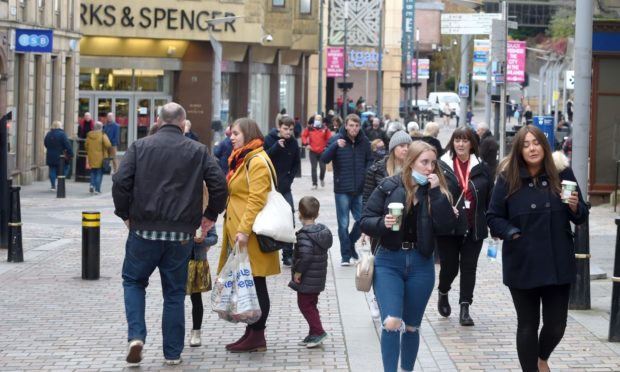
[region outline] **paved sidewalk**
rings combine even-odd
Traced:
[[[22,188],[22,211],[25,263],[6,263],[6,250],[0,250],[0,313],[4,316],[0,326],[0,371],[117,371],[125,369],[126,328],[120,272],[127,229],[113,214],[109,176],[104,176],[103,194],[95,196],[88,194],[88,184],[67,182],[67,199],[56,199],[47,182],[39,182]],[[181,366],[164,367],[161,346],[161,319],[162,297],[159,277],[155,274],[147,291],[147,324],[149,332],[144,359],[139,370],[278,371],[382,371],[378,322],[370,317],[366,294],[354,290],[354,267],[341,267],[333,193],[332,173],[327,173],[325,189],[311,190],[308,159],[303,159],[303,178],[295,180],[293,191],[296,200],[305,195],[315,195],[321,202],[320,221],[329,226],[334,235],[326,290],[320,297],[321,317],[329,336],[322,348],[310,350],[295,345],[307,332],[307,325],[297,309],[295,293],[287,287],[289,276],[287,267],[282,274],[268,279],[272,305],[266,331],[268,351],[264,353],[232,354],[225,352],[223,345],[236,339],[243,331],[243,325],[233,325],[218,319],[210,310],[209,294],[204,295],[203,347],[191,348],[186,345]],[[458,310],[446,320],[436,313],[436,290],[431,298],[421,330],[422,340],[415,371],[519,371],[515,345],[516,318],[509,293],[501,281],[501,260],[491,262],[482,254],[479,262],[478,279],[472,311],[476,326],[467,328],[458,325]],[[571,311],[566,336],[550,360],[552,371],[620,371],[620,344],[607,343],[611,287],[610,280],[592,281],[592,311]],[[101,279],[96,281],[81,280],[81,211],[98,210],[102,213],[101,246]],[[613,209],[601,206],[593,208],[591,222],[592,261],[610,274],[614,255],[615,229]],[[213,267],[217,264],[219,245],[209,251],[209,261]],[[189,337],[191,304],[186,302],[186,329]],[[459,285],[449,294],[455,309]],[[445,144],[450,129],[443,128],[440,137]]]

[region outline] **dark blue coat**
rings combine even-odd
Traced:
[[[120,141],[120,126],[118,123],[114,122],[112,123],[107,123],[103,128],[104,133],[107,135],[110,141],[112,146],[118,146]]]
[[[387,249],[394,250],[400,249],[403,239],[404,229],[393,231],[385,226],[384,216],[388,214],[388,205],[393,202],[399,202],[406,206],[406,192],[401,173],[384,179],[371,194],[362,213],[360,224],[361,231],[371,237],[379,239],[379,245]],[[457,219],[447,196],[440,191],[439,187],[430,189],[428,185],[418,187],[416,195],[418,202],[418,210],[416,224],[416,234],[417,238],[416,247],[421,254],[427,257],[431,256],[436,245],[435,241],[437,235],[445,235],[454,229]]]
[[[218,162],[224,174],[227,174],[228,170],[228,159],[233,149],[232,142],[228,136],[221,141],[214,147],[213,152],[214,156],[218,159]]]
[[[367,169],[373,162],[373,156],[371,150],[370,143],[362,131],[360,131],[353,142],[346,133],[345,127],[342,127],[337,135],[332,136],[327,147],[321,156],[320,160],[325,163],[332,162],[334,177],[334,193],[346,193],[360,195],[363,193],[364,183]],[[337,141],[339,139],[344,139],[346,143],[345,147],[339,148]]]
[[[44,145],[47,149],[46,160],[46,165],[57,167],[60,162],[60,156],[63,155],[64,150],[66,150],[71,158],[73,155],[73,151],[70,143],[63,129],[51,129],[45,137],[44,141]]]
[[[319,224],[304,225],[296,234],[297,239],[294,246],[293,255],[292,276],[295,272],[302,273],[301,282],[297,287],[298,292],[303,293],[320,293],[325,289],[328,261],[328,250],[332,246],[333,240],[332,233],[325,225],[318,223]]]
[[[570,222],[580,224],[586,221],[589,211],[580,193],[577,214],[572,213],[567,204],[562,202],[560,196],[550,191],[548,178],[544,173],[535,181],[524,167],[520,171],[522,186],[518,191],[507,198],[508,186],[503,175],[499,176],[494,187],[487,216],[487,220],[492,235],[503,239],[502,263],[504,284],[512,288],[526,289],[550,285],[568,284],[574,281],[576,274],[575,250]],[[568,168],[559,173],[561,180],[577,181],[571,169]],[[521,235],[512,241],[512,236],[517,233]]]
[[[278,135],[279,131],[274,128],[270,132],[265,138],[264,143],[264,148],[276,170],[278,186],[278,190],[283,194],[290,192],[292,183],[300,167],[300,152],[298,143],[294,137],[285,140],[285,144],[282,148],[277,141],[281,139]]]

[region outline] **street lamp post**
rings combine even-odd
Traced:
[[[352,87],[353,83],[348,83],[347,80],[348,58],[347,52],[348,26],[348,8],[349,2],[345,0],[344,7],[344,34],[343,53],[344,55],[343,82],[339,83],[339,87],[343,90],[343,119],[347,120],[346,119],[348,108],[348,104],[347,91]]]
[[[322,113],[323,87],[323,28],[324,0],[319,0],[319,31],[318,54],[319,59],[318,70],[318,91],[317,98],[318,96],[317,105],[317,113],[320,114]]]

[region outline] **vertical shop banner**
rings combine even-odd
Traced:
[[[402,53],[402,64],[405,68],[405,72],[404,76],[406,81],[410,82],[413,77],[413,70],[411,67],[414,57],[415,27],[414,28],[415,8],[415,0],[403,0],[402,17],[402,41],[401,45]]]
[[[344,73],[344,48],[340,47],[328,47],[327,50],[327,61],[326,65],[327,71],[327,77],[343,77]]]
[[[506,82],[514,82],[521,83],[525,81],[525,73],[526,51],[526,41],[508,41],[507,48],[507,67]]]
[[[411,66],[412,70],[412,78],[415,80],[417,75],[417,77],[417,79],[421,80],[425,79],[429,79],[430,60],[428,59],[419,59],[419,67],[417,67],[417,59],[413,59],[412,62]],[[419,73],[419,77],[417,74]]]
[[[487,77],[487,65],[489,61],[489,57],[491,44],[491,41],[487,39],[482,40],[474,39],[473,66],[473,81],[486,81]]]

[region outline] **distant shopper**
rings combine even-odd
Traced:
[[[162,318],[163,354],[167,365],[181,364],[181,354],[184,347],[185,327],[184,304],[188,267],[192,246],[189,242],[200,225],[203,236],[214,226],[218,214],[225,208],[228,195],[224,176],[214,159],[209,155],[206,146],[184,137],[182,129],[186,116],[184,108],[177,103],[171,102],[164,105],[158,118],[159,129],[156,133],[133,142],[123,157],[118,172],[114,175],[112,193],[116,214],[124,221],[129,230],[122,269],[125,306],[128,328],[128,348],[126,361],[132,365],[142,361],[142,352],[147,333],[145,318],[146,289],[151,275],[157,267],[161,278],[164,305]],[[205,183],[209,193],[208,205],[204,213],[202,192]]]
[[[488,124],[484,122],[478,123],[476,131],[480,139],[480,143],[479,150],[480,158],[486,163],[489,170],[489,173],[492,179],[495,179],[497,166],[498,162],[498,157],[499,145],[497,141],[489,129]]]
[[[87,152],[87,157],[90,168],[90,193],[100,194],[103,174],[102,168],[104,159],[108,156],[109,149],[111,148],[111,143],[106,134],[102,132],[103,124],[98,121],[95,124],[94,129],[88,133],[85,144],[85,148]]]
[[[107,115],[105,124],[103,130],[108,137],[112,146],[109,150],[108,157],[111,158],[112,168],[112,174],[116,173],[118,166],[117,152],[120,140],[120,125],[116,121],[115,114],[111,112],[107,114]]]
[[[438,139],[439,129],[439,124],[431,121],[426,123],[423,133],[422,140],[432,145],[436,150],[438,157],[441,157],[443,154],[443,149],[441,143]]]
[[[79,125],[78,130],[78,137],[82,139],[86,139],[89,132],[93,130],[95,124],[92,118],[92,116],[90,112],[85,112],[82,120]]]
[[[199,138],[196,133],[191,130],[192,128],[192,124],[190,120],[185,120],[184,129],[184,136],[193,140],[198,141],[199,141]]]
[[[386,147],[381,139],[376,139],[372,141],[371,142],[371,149],[373,157],[373,163],[378,161],[384,158],[386,154]]]
[[[62,123],[59,121],[52,121],[51,130],[46,135],[44,141],[44,145],[47,151],[46,156],[46,163],[49,168],[49,177],[52,191],[56,191],[56,182],[58,169],[60,165],[60,160],[62,156],[64,159],[64,169],[60,171],[66,178],[69,172],[70,160],[74,155],[71,145],[62,127]]]
[[[523,115],[525,120],[525,124],[528,125],[533,123],[533,113],[530,106],[528,105],[526,105],[525,110]]]
[[[409,147],[402,173],[384,179],[371,195],[364,210],[361,222],[362,232],[379,239],[378,249],[375,257],[373,285],[380,310],[382,327],[380,343],[384,372],[397,372],[400,358],[400,370],[413,372],[420,342],[420,329],[424,312],[431,294],[435,279],[433,253],[436,244],[435,236],[454,227],[456,220],[444,179],[436,164],[437,158],[433,147],[421,141],[415,141]],[[404,206],[399,231],[393,231],[392,227],[398,222],[396,216],[390,214],[388,206],[392,203],[399,203]]]
[[[385,131],[381,126],[380,118],[373,116],[370,128],[366,130],[366,134],[368,138],[368,140],[372,142],[373,140],[378,139],[382,140],[385,146],[388,147],[389,141]]]
[[[225,138],[215,145],[213,151],[214,156],[218,159],[218,162],[220,166],[225,175],[228,171],[228,159],[233,149],[232,143],[230,139],[231,132],[230,125],[225,131]]]
[[[587,220],[589,212],[578,186],[565,200],[562,196],[561,181],[577,181],[565,158],[555,163],[545,134],[536,126],[525,126],[516,133],[510,153],[499,165],[498,175],[486,217],[492,235],[504,239],[502,262],[504,284],[509,288],[517,315],[516,343],[519,360],[523,371],[549,371],[548,359],[563,337],[567,323],[568,308],[571,284],[576,280],[575,244],[571,230],[571,223],[580,224]],[[542,303],[543,325],[539,332]]]
[[[302,146],[309,146],[310,153],[309,155],[311,166],[311,173],[313,189],[317,189],[319,179],[322,187],[325,185],[324,180],[326,169],[326,163],[321,160],[321,156],[326,148],[328,141],[332,135],[331,131],[324,125],[321,115],[316,114],[311,124],[304,129],[302,133]],[[318,179],[317,177],[317,165],[319,166],[320,172]]]
[[[291,187],[297,173],[300,169],[300,151],[296,140],[293,136],[294,124],[294,120],[288,116],[282,116],[279,122],[278,128],[273,128],[265,138],[264,143],[264,148],[272,163],[275,169],[277,180],[277,188],[289,204],[294,214],[294,202]],[[283,247],[282,254],[282,261],[285,266],[290,266],[292,258],[292,244],[288,244]]]
[[[300,311],[310,326],[308,334],[298,345],[313,348],[322,344],[327,335],[321,323],[318,307],[318,297],[325,288],[328,262],[328,251],[333,242],[332,233],[325,225],[315,222],[319,215],[320,202],[314,197],[306,196],[300,200],[298,208],[299,212],[299,218],[302,224],[301,228],[296,234],[297,239],[293,254],[292,279],[291,288],[297,291],[297,300]]]
[[[345,126],[330,141],[329,145],[321,157],[322,162],[333,162],[334,188],[338,226],[338,231],[341,254],[341,266],[347,266],[357,263],[358,255],[354,245],[361,235],[359,224],[362,208],[362,198],[365,176],[368,168],[372,163],[372,156],[369,141],[361,130],[360,118],[355,114],[349,114],[345,121]],[[349,232],[349,217],[351,213],[355,222]]]

